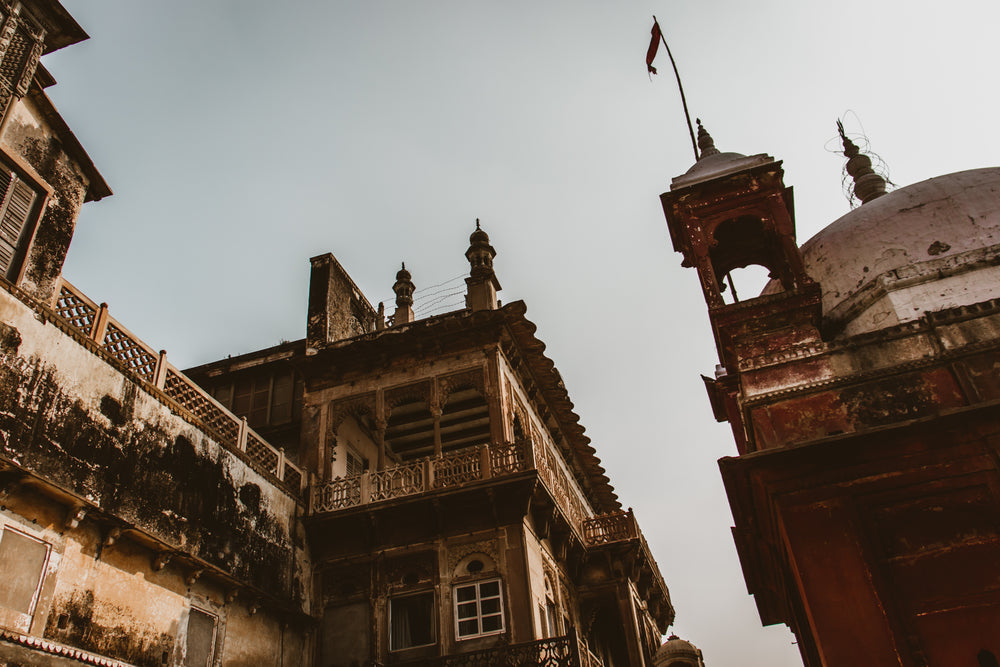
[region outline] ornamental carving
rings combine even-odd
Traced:
[[[354,417],[359,419],[366,416],[374,419],[375,411],[375,397],[374,393],[367,394],[331,403],[330,408],[329,435],[332,439],[340,426],[347,417]]]
[[[486,396],[484,370],[482,367],[481,367],[442,377],[438,379],[439,385],[439,399],[442,406],[447,404],[450,394],[462,389],[473,389],[479,392],[481,396]]]
[[[448,571],[454,573],[460,562],[467,557],[476,553],[480,553],[489,557],[499,571],[499,550],[495,540],[489,540],[478,542],[456,545],[449,545],[448,550]]]
[[[436,553],[428,551],[424,551],[397,557],[387,558],[382,565],[382,571],[385,583],[392,587],[409,586],[434,582],[437,577],[437,562]]]
[[[427,381],[393,388],[386,391],[384,397],[385,413],[387,418],[391,413],[392,409],[399,405],[413,403],[422,403],[429,406],[430,400],[430,383]]]

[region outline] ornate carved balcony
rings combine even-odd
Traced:
[[[380,470],[318,483],[310,489],[310,510],[313,516],[448,488],[460,487],[495,478],[534,470],[581,542],[587,543],[583,530],[585,522],[597,517],[580,489],[555,453],[544,444],[527,439],[516,443],[508,442],[490,443],[449,452],[440,457],[428,457]]]
[[[484,650],[426,659],[400,664],[411,665],[424,665],[428,667],[507,667],[513,665],[529,665],[545,667],[603,667],[603,663],[579,640],[575,631],[571,629],[570,633],[562,637],[545,639],[532,642],[502,646]]]

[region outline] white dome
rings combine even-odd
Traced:
[[[703,666],[701,651],[688,641],[679,638],[675,635],[671,635],[658,649],[653,658],[654,667],[671,667],[671,665],[679,666],[699,667]]]
[[[822,286],[824,319],[834,330],[849,335],[872,331],[915,319],[927,312],[976,303],[1000,297],[1000,168],[984,168],[937,177],[890,192],[847,213],[801,246],[807,273]],[[765,292],[776,291],[773,284]]]

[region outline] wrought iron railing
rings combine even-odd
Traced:
[[[482,650],[424,659],[400,664],[413,666],[419,665],[430,667],[508,667],[519,666],[562,667],[603,667],[603,663],[589,652],[579,639],[573,629],[565,636],[545,639],[531,642],[500,646]]]
[[[63,278],[53,311],[71,328],[97,344],[102,351],[120,365],[120,369],[155,387],[192,416],[224,446],[239,451],[269,474],[282,482],[300,497],[305,494],[306,477],[302,470],[286,459],[283,450],[273,447],[247,425],[246,420],[237,417],[167,361],[165,350],[157,352],[109,315],[107,303],[97,304]]]

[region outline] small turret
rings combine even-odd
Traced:
[[[470,276],[466,279],[467,287],[466,304],[472,311],[491,310],[498,308],[496,293],[502,289],[495,275],[493,268],[493,259],[496,253],[486,232],[481,229],[479,219],[476,219],[476,229],[470,236],[470,245],[465,254],[470,264]]]
[[[415,287],[411,279],[411,274],[406,270],[404,261],[396,275],[396,281],[393,286],[393,290],[396,295],[396,309],[393,318],[393,324],[397,325],[414,321],[414,313],[412,308],[413,302],[413,294]]]
[[[864,204],[886,194],[886,180],[872,169],[872,162],[869,156],[862,153],[857,145],[846,136],[842,122],[838,119],[837,124],[838,131],[843,143],[844,154],[848,159],[846,169],[854,181],[853,194]]]

